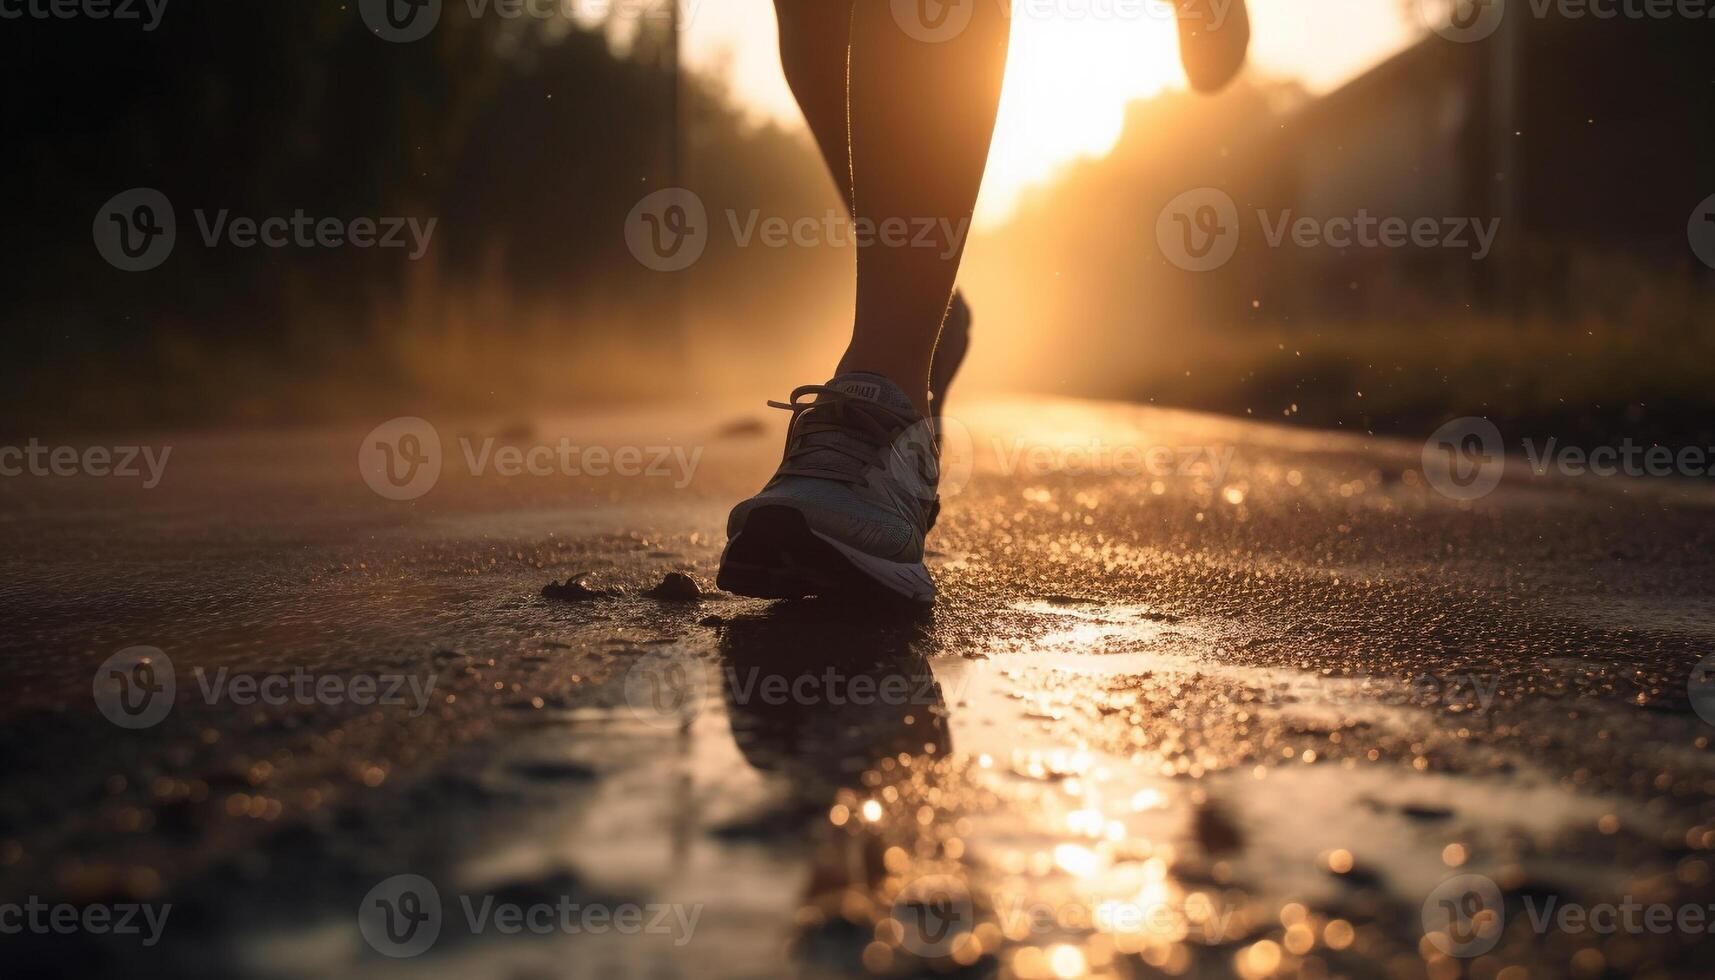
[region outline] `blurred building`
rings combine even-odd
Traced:
[[[1644,266],[1671,276],[1704,271],[1687,246],[1687,226],[1693,211],[1715,188],[1715,20],[1572,17],[1560,8],[1513,0],[1492,35],[1464,43],[1434,33],[1348,85],[1304,107],[1282,128],[1262,197],[1300,215],[1323,219],[1366,211],[1377,217],[1500,220],[1494,249],[1480,260],[1460,247],[1295,250],[1270,273],[1275,289],[1298,314],[1367,315],[1404,304],[1457,305],[1498,313],[1561,312],[1626,301],[1606,293],[1625,290]]]

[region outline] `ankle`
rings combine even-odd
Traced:
[[[920,415],[928,418],[930,402],[927,375],[927,369],[920,374],[915,371],[907,372],[881,365],[874,361],[855,358],[848,353],[836,367],[836,375],[857,372],[878,375],[890,381],[904,393]],[[901,380],[905,378],[916,379],[911,381]]]

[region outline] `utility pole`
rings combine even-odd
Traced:
[[[681,186],[683,177],[682,161],[684,120],[683,116],[682,63],[682,48],[683,26],[680,0],[669,0],[671,37],[668,52],[670,122],[672,130],[669,142],[669,167],[672,186]]]
[[[668,130],[666,142],[665,187],[683,187],[685,179],[685,118],[682,44],[685,25],[681,8],[682,0],[664,0],[668,8],[668,37],[663,48],[667,89],[665,117]],[[685,310],[685,292],[680,273],[672,273],[665,276],[666,311],[670,321],[662,332],[680,359],[681,377],[689,366],[690,332]]]

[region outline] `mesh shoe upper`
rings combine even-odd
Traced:
[[[729,520],[729,536],[737,535],[750,511],[763,506],[789,506],[803,513],[813,530],[879,557],[902,561],[920,560],[938,476],[932,432],[897,386],[883,376],[853,371],[822,384],[796,388],[789,403],[769,402],[793,413],[782,463],[762,492],[735,508]]]

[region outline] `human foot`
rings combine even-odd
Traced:
[[[727,592],[764,598],[798,598],[811,595],[882,594],[924,604],[933,600],[936,591],[922,559],[936,493],[937,473],[933,434],[902,390],[882,375],[848,371],[823,384],[796,388],[789,403],[769,403],[793,412],[781,466],[760,493],[736,506],[728,519],[728,538],[716,584]]]
[[[929,389],[931,413],[937,420],[944,414],[947,392],[969,350],[969,337],[972,320],[971,310],[960,291],[955,291],[940,336],[932,362]]]
[[[1180,0],[1177,7],[1181,54],[1187,77],[1195,91],[1207,93],[1215,92],[1230,83],[1244,65],[1250,40],[1250,23],[1244,0],[1235,0],[1222,17],[1217,15],[1219,7],[1210,0]]]

